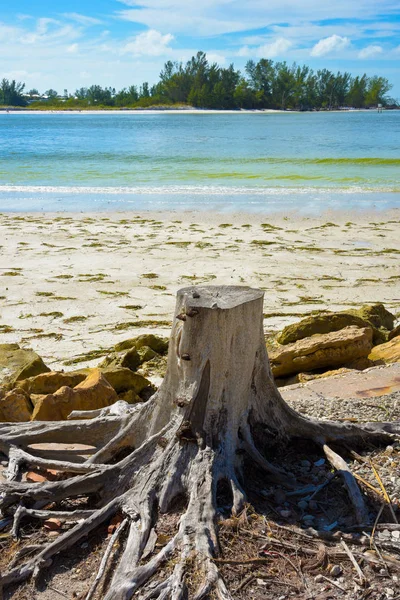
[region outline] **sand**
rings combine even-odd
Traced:
[[[16,342],[37,351],[51,368],[72,368],[71,360],[78,366],[95,365],[100,359],[93,351],[105,352],[118,341],[149,331],[168,336],[178,288],[194,284],[222,284],[255,286],[265,290],[265,331],[277,330],[315,311],[346,309],[368,303],[381,302],[395,314],[400,314],[400,209],[385,213],[328,214],[318,218],[295,215],[258,215],[203,213],[177,213],[28,214],[0,213],[0,343]]]

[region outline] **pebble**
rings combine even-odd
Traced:
[[[386,448],[385,452],[390,455],[391,454],[394,452],[394,447],[390,445],[389,444]]]
[[[385,590],[387,597],[391,598],[392,597],[395,595],[395,591],[393,589],[389,588],[385,588]]]
[[[386,539],[391,537],[391,534],[389,530],[385,529],[379,533],[379,537],[382,538]]]
[[[392,532],[392,537],[395,539],[400,539],[400,531],[398,530]]]
[[[326,460],[322,458],[320,459],[319,460],[314,462],[314,466],[316,467],[320,467],[324,465],[326,461],[324,461]]]
[[[314,521],[314,516],[309,514],[307,514],[303,516],[302,519],[303,522],[310,522],[310,523]]]
[[[290,517],[292,513],[291,512],[290,510],[282,510],[281,509],[280,514],[282,517],[286,518]]]
[[[276,504],[284,504],[286,500],[286,494],[282,489],[278,489],[274,492],[274,496],[273,497]]]
[[[301,459],[300,464],[303,468],[310,468],[311,466],[311,462],[308,460],[302,460]]]
[[[297,505],[301,510],[306,510],[308,507],[308,502],[306,500],[302,500],[298,502]]]
[[[320,583],[324,582],[324,577],[321,575],[317,575],[314,580],[316,583]]]
[[[330,569],[330,575],[334,577],[338,577],[342,572],[342,568],[338,565],[333,565]]]

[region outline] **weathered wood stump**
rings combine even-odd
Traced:
[[[270,477],[289,487],[296,486],[294,477],[269,460],[265,450],[279,439],[288,445],[293,438],[307,438],[320,445],[328,459],[342,474],[359,523],[367,523],[367,515],[362,494],[344,460],[329,447],[330,442],[361,443],[370,440],[387,442],[400,432],[399,423],[357,425],[307,419],[293,411],[283,400],[272,378],[263,333],[263,292],[245,287],[210,287],[187,287],[178,292],[175,317],[170,340],[167,374],[157,393],[146,404],[130,406],[121,401],[103,410],[71,415],[73,420],[54,423],[1,424],[0,429],[0,450],[9,457],[8,482],[0,486],[2,513],[13,517],[13,532],[16,537],[23,517],[43,519],[53,517],[78,523],[28,560],[23,559],[2,576],[3,587],[20,582],[36,574],[51,561],[51,557],[74,544],[117,512],[122,512],[125,518],[115,536],[128,528],[123,552],[108,589],[105,600],[128,600],[141,587],[141,598],[170,598],[177,600],[186,597],[185,572],[188,562],[194,559],[205,577],[192,598],[206,598],[212,589],[222,600],[232,598],[213,560],[218,553],[217,488],[220,481],[227,481],[232,493],[232,512],[238,514],[246,502],[242,473],[243,458],[246,454]],[[142,560],[160,514],[167,512],[178,497],[186,499],[177,531],[168,543]],[[44,442],[92,443],[96,450],[85,462],[63,456],[59,459],[36,454],[30,445]],[[51,468],[74,475],[63,481],[39,484],[18,482],[19,467],[23,464]],[[96,509],[88,511],[43,510],[44,506],[77,496],[96,497]],[[174,556],[174,567],[167,578],[150,587],[149,582],[161,565]],[[99,573],[86,598],[91,598],[102,575],[114,541],[114,536],[106,553]]]

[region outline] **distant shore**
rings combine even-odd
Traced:
[[[273,109],[249,109],[231,110],[209,109],[183,108],[176,108],[172,109],[166,108],[149,108],[143,109],[139,108],[125,109],[114,108],[106,109],[90,109],[84,108],[80,109],[76,108],[61,109],[55,108],[32,109],[26,108],[6,108],[0,107],[0,113],[17,114],[41,114],[45,113],[58,114],[111,114],[175,114],[187,114],[191,115],[214,114],[225,114],[235,115],[242,114],[288,114],[345,113],[359,112],[374,113],[379,109],[357,109],[323,110],[319,111],[315,110],[309,111],[283,110]],[[399,109],[384,109],[388,111],[399,110]]]

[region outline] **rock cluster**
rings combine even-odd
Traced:
[[[52,372],[35,352],[21,348],[16,344],[0,345],[0,422],[14,422],[35,420],[42,421],[66,419],[72,411],[82,411],[103,408],[112,404],[118,400],[124,400],[131,404],[147,400],[156,390],[146,375],[150,372],[163,375],[168,347],[168,340],[155,335],[150,334],[136,337],[117,344],[98,367],[83,369],[67,372],[62,371]]]
[[[317,377],[336,373],[331,369],[354,369],[361,370],[374,365],[400,361],[400,326],[394,328],[396,317],[384,308],[383,304],[361,306],[360,309],[308,317],[285,328],[277,337],[275,346],[269,350],[272,371],[279,385],[301,382]]]
[[[131,404],[149,399],[155,389],[148,377],[164,377],[169,340],[152,334],[146,334],[117,343],[96,368],[53,372],[33,350],[20,348],[17,344],[0,344],[0,422],[13,422],[35,420],[53,420],[66,419],[71,412],[103,408],[121,399]],[[287,327],[277,335],[274,346],[268,349],[272,371],[278,386],[308,381],[312,379],[331,375],[353,369],[361,370],[371,366],[400,361],[400,325],[395,326],[396,317],[381,304],[365,305],[359,309],[308,317]]]

